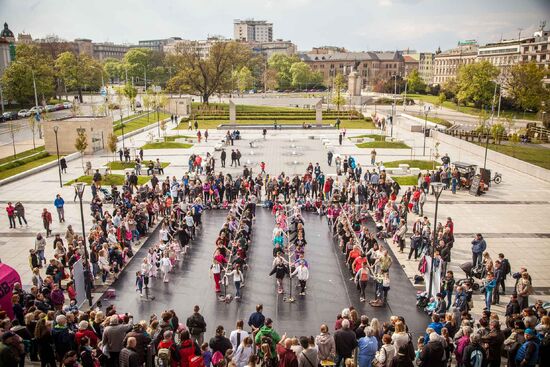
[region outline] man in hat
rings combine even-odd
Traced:
[[[0,366],[18,366],[21,358],[24,358],[24,349],[21,338],[12,331],[7,331],[2,335],[0,345]]]
[[[533,367],[537,364],[540,351],[540,347],[539,340],[536,335],[536,331],[531,328],[527,328],[524,333],[525,341],[521,346],[516,354],[515,362],[517,366],[528,367]]]

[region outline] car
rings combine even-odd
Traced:
[[[57,111],[65,109],[65,108],[63,103],[59,103],[54,106],[56,111]]]
[[[32,113],[28,110],[27,109],[23,109],[18,112],[18,116],[19,118],[23,118],[31,116]]]
[[[74,105],[70,102],[64,102],[63,105],[65,109],[71,109],[73,106]]]
[[[42,113],[44,110],[45,109],[41,106],[35,107],[37,106],[33,107],[29,110],[32,114],[35,114],[38,110],[38,113]]]
[[[54,105],[46,105],[45,110],[47,112],[52,112],[56,110]]]
[[[5,112],[3,115],[5,121],[12,120],[17,120],[18,118],[18,113],[14,111],[8,111],[10,112]]]

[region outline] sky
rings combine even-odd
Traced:
[[[340,46],[352,51],[399,50],[408,49],[433,53],[439,46],[443,50],[454,47],[459,40],[476,39],[480,44],[518,37],[520,30],[522,36],[530,34],[539,27],[540,21],[547,20],[550,29],[550,0],[0,0],[0,22],[7,22],[14,33],[30,33],[34,39],[54,34],[64,39],[88,38],[96,42],[135,43],[141,40],[166,38],[176,36],[186,39],[204,39],[211,34],[233,38],[233,20],[253,18],[272,22],[274,38],[293,41],[301,52],[322,45]]]

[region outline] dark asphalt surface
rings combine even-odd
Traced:
[[[285,294],[279,295],[276,291],[275,277],[268,276],[272,262],[272,232],[274,221],[270,211],[258,207],[253,232],[253,238],[248,257],[249,269],[245,276],[245,285],[242,299],[228,304],[218,301],[214,291],[214,282],[209,276],[209,268],[215,241],[226,215],[226,211],[206,211],[203,216],[204,227],[195,239],[185,260],[175,266],[167,284],[160,279],[151,279],[150,294],[155,300],[147,300],[135,291],[135,275],[148,249],[159,235],[155,232],[134,258],[115,284],[116,298],[111,301],[102,301],[104,306],[112,303],[116,305],[118,312],[128,312],[134,315],[135,320],[148,319],[152,313],[160,314],[163,310],[174,309],[182,323],[190,315],[195,304],[199,305],[208,325],[206,336],[211,337],[216,326],[222,324],[227,330],[233,330],[236,320],[243,318],[246,323],[250,314],[255,311],[256,303],[264,304],[264,316],[273,318],[276,331],[293,335],[317,335],[321,323],[327,323],[332,331],[338,313],[344,308],[353,305],[362,314],[377,318],[382,322],[388,321],[391,315],[403,315],[413,335],[422,335],[428,323],[427,316],[415,308],[415,291],[394,257],[394,264],[390,270],[391,286],[389,294],[389,305],[384,308],[373,308],[367,303],[359,303],[359,294],[344,264],[344,259],[330,233],[325,219],[314,214],[304,213],[306,240],[306,258],[311,266],[306,296],[297,296],[297,289],[293,287],[294,304],[283,301],[289,290],[288,277],[285,281]],[[374,287],[370,287],[366,297],[370,300],[374,297]],[[234,294],[234,287],[231,281],[227,293]]]

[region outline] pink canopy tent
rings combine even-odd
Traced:
[[[10,318],[14,318],[13,312],[12,297],[13,287],[14,283],[21,282],[21,278],[15,269],[3,263],[0,263],[0,308],[6,312]]]

